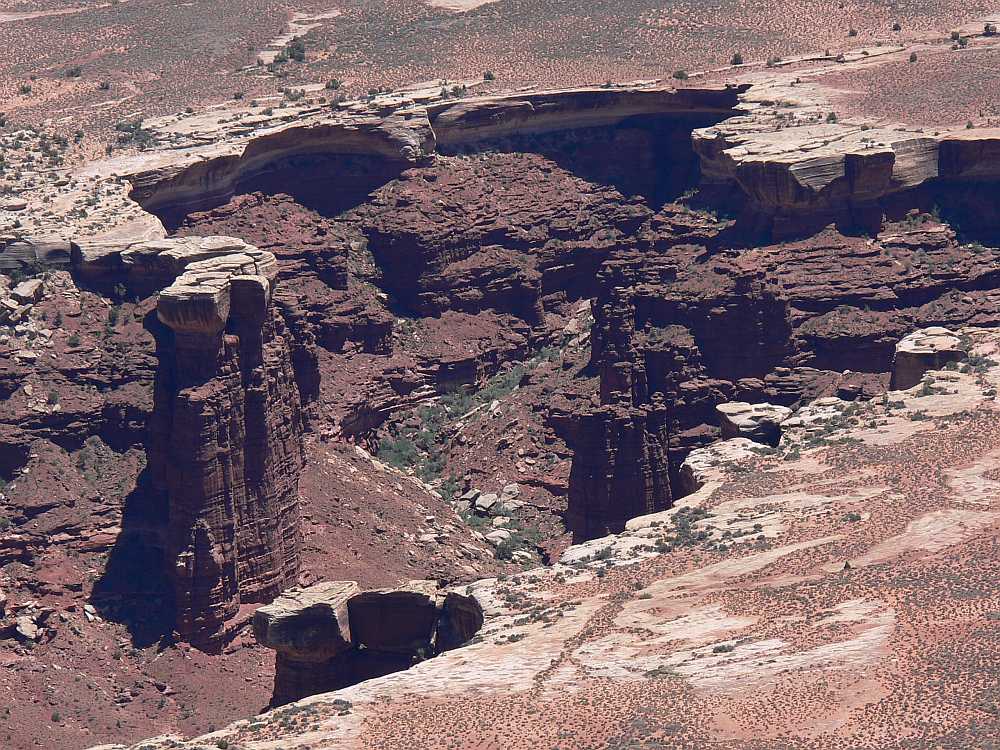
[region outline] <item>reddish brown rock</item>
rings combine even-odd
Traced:
[[[378,298],[372,286],[349,271],[349,256],[353,253],[363,256],[365,240],[362,234],[296,202],[288,195],[254,193],[235,197],[224,206],[189,216],[176,233],[182,236],[212,234],[229,234],[243,238],[261,249],[272,252],[278,261],[279,278],[290,282],[277,287],[275,300],[295,336],[296,346],[310,338],[331,351],[340,351],[354,345],[366,352],[387,353],[391,350],[392,316]],[[310,357],[307,348],[293,350],[299,379],[316,365],[302,360]],[[302,384],[307,393],[314,394],[316,384]]]
[[[419,314],[436,315],[447,309],[475,312],[490,308],[536,322],[542,312],[541,297],[560,290],[572,297],[588,296],[600,261],[635,232],[651,213],[637,197],[627,198],[612,187],[587,181],[540,154],[502,153],[466,158],[441,157],[431,166],[409,169],[396,180],[374,194],[371,204],[358,210],[385,287]]]
[[[153,490],[167,507],[165,553],[176,602],[176,629],[182,638],[210,648],[223,637],[223,628],[242,603],[268,601],[295,581],[299,565],[298,478],[303,464],[302,417],[285,327],[270,302],[276,269],[273,255],[248,246],[243,253],[195,263],[159,296],[158,315],[167,328],[158,341],[159,362],[150,428],[149,465]]]
[[[621,531],[626,521],[634,517],[666,509],[672,504],[669,477],[667,406],[658,395],[649,405],[608,404],[573,415],[574,428],[565,436],[574,453],[570,476],[566,526],[573,534],[575,541],[581,541]]]
[[[566,525],[577,542],[621,531],[628,520],[636,516],[668,509],[672,503],[669,475],[669,433],[668,408],[660,392],[649,397],[645,368],[632,341],[635,324],[635,307],[620,287],[614,287],[607,296],[598,300],[594,307],[601,308],[593,335],[593,347],[599,354],[600,406],[585,407],[572,414],[563,427],[563,437],[575,452],[570,473]]]

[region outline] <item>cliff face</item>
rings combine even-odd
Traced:
[[[585,407],[561,422],[563,437],[574,451],[570,474],[566,525],[578,542],[621,531],[628,520],[637,516],[667,509],[672,505],[668,450],[669,439],[667,406],[661,393],[649,395],[645,367],[632,340],[635,329],[635,307],[621,288],[615,287],[595,304],[594,347],[601,352],[597,364],[600,375],[600,405]]]
[[[433,165],[406,170],[397,181],[374,193],[369,204],[358,210],[374,259],[382,272],[382,284],[409,307],[423,315],[439,315],[448,309],[474,313],[489,308],[536,323],[543,315],[544,297],[560,292],[576,297],[593,289],[593,277],[601,260],[620,245],[626,245],[651,212],[635,197],[627,198],[612,186],[591,183],[539,154],[483,154],[472,159],[440,158]]]
[[[175,594],[177,632],[186,640],[208,648],[219,643],[225,622],[246,602],[268,601],[296,580],[299,562],[298,476],[303,465],[302,416],[286,331],[270,300],[277,268],[273,255],[246,245],[241,252],[192,263],[159,297],[157,316],[167,329],[158,340],[159,369],[157,373],[148,455],[152,489],[168,509],[163,551]]]
[[[427,112],[439,146],[446,149],[508,137],[618,125],[626,120],[654,116],[701,117],[722,117],[730,115],[739,102],[739,95],[750,87],[745,85],[708,88],[673,89],[668,87],[630,88],[585,88],[535,92],[505,96],[475,98],[452,103],[446,102],[428,106]]]
[[[993,191],[1000,178],[1000,131],[990,127],[930,134],[919,129],[837,120],[829,93],[796,72],[777,74],[774,79],[742,93],[743,114],[692,132],[692,146],[699,160],[704,185],[723,185],[746,198],[746,227],[782,238],[808,234],[832,222],[877,234],[885,215],[891,216],[899,208],[939,206],[942,210],[960,217],[963,228],[996,232],[1000,223],[994,204],[982,196]]]
[[[694,161],[688,136],[692,128],[708,125],[731,115],[745,86],[679,89],[659,85],[609,89],[589,88],[523,94],[427,104],[402,97],[389,103],[312,111],[291,122],[224,133],[215,129],[186,135],[190,147],[168,154],[146,157],[129,176],[130,198],[173,228],[188,214],[222,205],[238,194],[258,191],[293,194],[300,201],[332,215],[362,203],[370,192],[397,177],[406,168],[431,161],[435,155],[511,138],[568,135],[576,150],[582,133],[605,133],[581,162],[602,167],[610,150],[646,158],[646,170],[623,169],[619,160],[609,160],[623,173],[651,172],[674,160],[673,151],[681,150],[690,164]],[[613,135],[621,129],[629,132],[623,139]]]
[[[294,192],[299,198],[322,196],[326,208],[335,212],[364,198],[367,193],[409,165],[426,158],[434,149],[434,138],[425,111],[402,109],[384,115],[373,112],[340,114],[325,112],[319,117],[283,124],[246,142],[213,142],[212,146],[189,150],[181,157],[171,156],[158,163],[154,160],[129,177],[132,188],[129,197],[173,227],[187,214],[224,204],[235,195],[261,189],[271,192]],[[337,181],[328,180],[330,173],[337,173]]]

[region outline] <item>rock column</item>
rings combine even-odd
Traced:
[[[635,325],[635,309],[625,289],[615,287],[607,298],[597,302],[603,307],[600,324],[595,323],[594,348],[600,380],[600,404],[575,413],[566,440],[575,451],[570,474],[566,523],[576,542],[622,531],[628,519],[669,508],[672,503],[669,475],[669,429],[668,408],[661,393],[649,396],[645,367],[632,341]]]
[[[168,509],[164,554],[176,599],[176,630],[180,637],[204,648],[216,647],[225,637],[225,623],[236,614],[241,603],[269,601],[296,579],[299,563],[298,478],[303,464],[302,423],[298,392],[282,323],[270,302],[277,268],[273,255],[246,245],[242,251],[192,263],[158,298],[157,316],[168,330],[158,341],[159,364],[148,454],[153,487]]]

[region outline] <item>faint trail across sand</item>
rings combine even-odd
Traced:
[[[266,47],[258,53],[257,58],[264,64],[269,64],[273,62],[278,54],[297,36],[301,36],[322,25],[323,21],[335,18],[341,15],[342,11],[336,9],[325,13],[313,14],[294,13],[288,22],[288,30],[270,41]]]
[[[78,13],[88,9],[83,7],[69,7],[65,8],[40,11],[12,12],[0,12],[0,23],[8,23],[33,19],[51,16],[65,15]]]
[[[463,12],[471,10],[493,1],[494,0],[425,0],[426,4],[436,8],[440,8],[457,12]]]

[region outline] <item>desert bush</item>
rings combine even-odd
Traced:
[[[287,56],[288,58],[297,62],[304,62],[306,58],[306,49],[304,41],[299,37],[294,37],[291,42],[287,45],[286,50]]]

